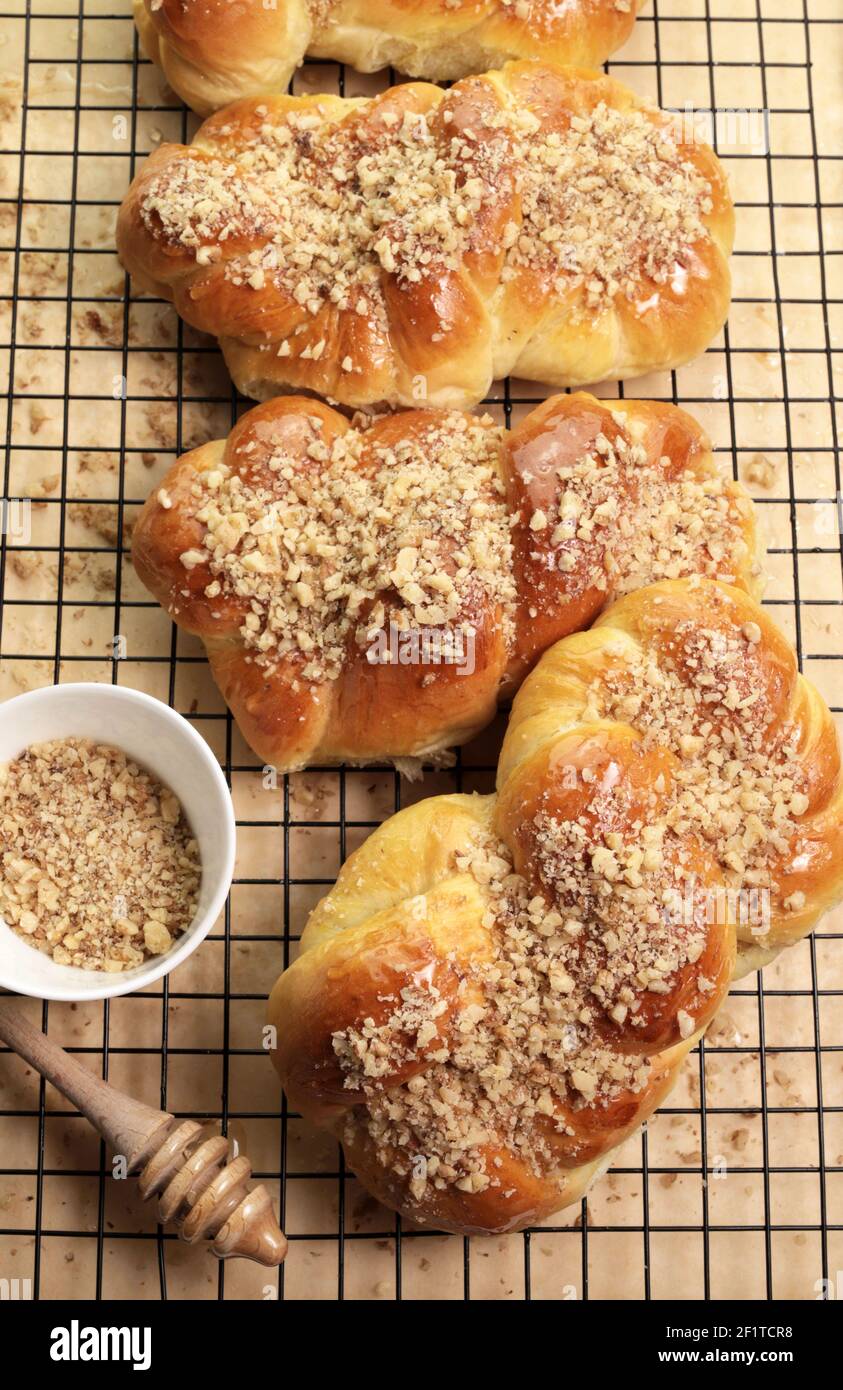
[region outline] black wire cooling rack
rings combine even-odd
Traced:
[[[242,408],[211,347],[162,306],[140,309],[114,259],[108,224],[131,174],[157,139],[188,139],[195,124],[138,54],[128,9],[117,0],[5,0],[1,17],[8,36],[0,206],[9,391],[3,497],[35,496],[33,537],[27,545],[3,534],[0,573],[4,696],[53,680],[94,679],[141,685],[194,719],[218,753],[236,798],[241,849],[232,897],[217,928],[189,966],[144,995],[89,1006],[33,1005],[34,1017],[104,1075],[166,1108],[247,1131],[245,1147],[278,1197],[292,1252],[277,1277],[182,1248],[112,1182],[104,1148],[48,1088],[7,1054],[0,1058],[0,1278],[29,1279],[31,1296],[93,1298],[759,1298],[843,1296],[843,939],[834,922],[761,978],[743,981],[726,1004],[727,1021],[688,1062],[685,1084],[587,1201],[536,1231],[485,1243],[414,1232],[364,1198],[332,1146],[317,1142],[285,1108],[261,1044],[262,1000],[298,937],[307,908],[330,884],[341,859],[402,800],[442,789],[486,789],[495,761],[494,733],[459,758],[456,767],[410,789],[391,772],[311,771],[258,801],[259,772],[207,680],[201,651],[176,633],[133,580],[126,544],[134,511],[164,466],[185,447],[225,433]],[[770,537],[771,605],[796,642],[801,665],[840,712],[841,562],[837,405],[843,318],[843,165],[831,144],[834,59],[843,38],[842,0],[659,0],[640,16],[633,40],[608,70],[666,106],[768,111],[763,149],[721,148],[740,210],[734,306],[725,337],[692,367],[626,389],[680,403],[699,415],[758,500]],[[544,393],[507,381],[488,403],[507,422]],[[306,64],[298,81],[356,92],[362,79],[331,64]],[[103,566],[110,581],[78,594],[78,565]],[[109,645],[114,634],[127,634],[126,653]]]

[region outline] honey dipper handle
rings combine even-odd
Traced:
[[[152,1141],[172,1123],[172,1116],[128,1097],[95,1075],[29,1022],[23,1015],[4,1000],[0,1000],[0,1039],[25,1059],[82,1113],[107,1142],[114,1152],[125,1156],[130,1171],[138,1166],[150,1151],[158,1147]]]

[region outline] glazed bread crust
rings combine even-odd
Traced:
[[[741,485],[721,478],[703,430],[689,415],[668,404],[632,400],[607,403],[582,393],[549,399],[508,432],[460,412],[412,411],[355,426],[326,404],[283,396],[247,412],[225,441],[213,441],[181,457],[145,504],[133,532],[133,561],[142,581],[181,628],[202,638],[217,682],[248,743],[263,760],[286,772],[306,764],[434,758],[477,733],[550,644],[591,622],[614,596],[668,574],[718,574],[758,594],[761,580],[754,508]],[[338,582],[354,588],[368,536],[355,530],[342,554],[325,555],[325,571],[301,571],[301,558],[353,525],[360,514],[366,532],[378,528],[374,552],[382,571],[377,580],[361,575],[367,592],[349,626]],[[435,599],[456,581],[450,611],[437,612],[403,583],[400,567],[411,562],[430,570]],[[303,530],[295,536],[281,524],[292,486],[306,487]],[[445,635],[429,659],[397,641],[406,627]],[[228,550],[219,544],[222,509],[241,517],[245,507],[251,525]],[[251,581],[255,549],[278,551],[286,557]],[[312,530],[333,486],[325,536]],[[333,651],[316,660],[331,624],[339,624]],[[373,641],[396,630],[395,641],[372,661]],[[278,642],[261,649],[265,632],[273,630]],[[394,502],[395,489],[409,489],[409,501]],[[293,616],[277,616],[289,602]],[[426,482],[430,496],[416,501]]]
[[[118,253],[140,288],[172,301],[185,322],[218,338],[233,380],[243,393],[261,400],[288,389],[305,390],[352,407],[379,404],[465,408],[481,400],[494,380],[513,375],[566,387],[672,368],[698,355],[716,337],[729,309],[733,211],[722,167],[708,146],[674,136],[671,120],[609,77],[543,63],[515,62],[448,90],[410,82],[370,100],[279,96],[237,103],[204,123],[191,146],[163,145],[149,158],[130,188],[118,217]]]
[[[279,0],[272,6],[253,0],[134,0],[135,20],[146,55],[161,67],[171,87],[202,116],[238,99],[274,95],[285,88],[306,55],[348,63],[365,73],[391,66],[407,74],[437,82],[454,80],[516,59],[545,58],[557,63],[597,68],[627,40],[642,0],[577,0],[561,6],[553,0],[521,0],[517,5],[498,0],[307,0]]]
[[[817,692],[799,675],[790,645],[748,594],[709,580],[662,582],[629,595],[607,610],[589,632],[571,635],[547,651],[515,700],[499,764],[496,796],[432,798],[392,816],[350,858],[305,927],[298,959],[278,980],[269,1002],[269,1020],[278,1032],[274,1060],[292,1106],[340,1139],[354,1172],[379,1199],[421,1225],[466,1233],[517,1230],[580,1198],[620,1145],[659,1104],[728,991],[730,980],[802,937],[843,893],[843,777],[832,720]],[[762,923],[743,919],[740,896],[765,886],[770,908]],[[665,915],[672,889],[691,882],[701,898]],[[683,707],[706,736],[685,732]],[[735,903],[735,913],[710,910],[717,900]],[[645,932],[630,931],[625,904]],[[657,956],[655,974],[644,963],[649,948]],[[636,1058],[648,1063],[629,1085]],[[615,988],[627,962],[626,987]]]

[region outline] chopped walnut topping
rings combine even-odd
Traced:
[[[391,1015],[387,1027],[376,1025],[371,1018],[364,1019],[359,1028],[349,1028],[334,1035],[334,1050],[347,1072],[362,1072],[367,1078],[379,1078],[399,1063],[413,1058],[417,1050],[425,1048],[437,1035],[436,1020],[446,1011],[447,1003],[434,987],[419,985],[402,989],[400,1002]]]
[[[537,545],[550,541],[546,548],[533,554],[547,570],[565,573],[567,594],[572,598],[593,587],[619,597],[658,579],[673,579],[699,574],[733,583],[750,560],[742,528],[751,507],[749,499],[731,483],[714,474],[702,476],[687,469],[670,477],[670,459],[649,460],[645,448],[619,434],[613,438],[599,434],[593,451],[555,470],[559,481],[558,500],[548,513],[534,511],[529,524]]]
[[[691,162],[681,158],[672,134],[641,111],[619,111],[600,102],[589,114],[572,115],[568,129],[525,140],[521,152],[523,222],[510,255],[510,265],[540,267],[556,277],[557,293],[567,294],[573,283],[583,285],[588,309],[610,303],[618,294],[634,300],[642,286],[682,282],[682,255],[706,234],[702,218],[713,210],[709,185]]]
[[[472,874],[488,898],[486,924],[492,933],[494,956],[465,976],[455,1018],[437,1050],[426,1055],[427,1066],[403,1085],[384,1089],[381,1078],[420,1055],[412,1040],[446,1008],[436,989],[418,990],[381,1025],[338,1031],[332,1041],[349,1089],[363,1101],[347,1113],[347,1139],[362,1124],[384,1161],[404,1177],[414,1174],[411,1194],[420,1202],[429,1184],[474,1192],[501,1183],[487,1156],[486,1146],[505,1145],[539,1174],[555,1166],[553,1134],[574,1137],[577,1113],[586,1107],[604,1107],[622,1092],[640,1093],[651,1075],[649,1059],[609,1042],[598,1026],[605,1019],[634,1028],[643,1025],[642,999],[670,991],[679,971],[700,958],[706,939],[705,896],[680,867],[666,864],[659,828],[637,824],[626,838],[607,833],[606,843],[595,844],[583,822],[565,822],[539,812],[530,830],[540,894],[515,872],[507,846],[481,839],[455,858],[455,870]],[[692,908],[680,925],[671,908],[673,895],[682,895]],[[677,1020],[681,1037],[691,1036],[696,1026],[687,1014]],[[643,867],[643,847],[655,851],[649,869]],[[600,797],[611,798],[610,790],[597,792],[592,811]],[[420,1156],[424,1158],[424,1178],[417,1176]]]
[[[658,285],[682,286],[688,249],[708,235],[703,220],[712,209],[710,186],[691,161],[684,158],[670,130],[643,110],[617,110],[601,102],[584,115],[573,113],[564,129],[545,129],[531,112],[504,105],[502,95],[487,85],[490,104],[478,108],[472,125],[457,126],[447,93],[432,111],[397,109],[386,100],[340,121],[324,106],[274,113],[245,130],[221,126],[200,150],[175,158],[147,187],[140,214],[152,234],[191,249],[202,267],[222,258],[226,279],[264,294],[273,289],[316,316],[326,304],[371,315],[383,330],[387,321],[383,276],[394,276],[404,288],[459,265],[478,237],[487,252],[495,209],[520,205],[519,223],[500,216],[495,237],[504,257],[503,282],[525,269],[540,271],[548,288],[562,295],[579,286],[587,309],[610,303],[617,295],[647,299]],[[276,353],[297,355],[286,338]],[[316,348],[307,343],[301,355],[316,356]]]
[[[775,889],[772,861],[788,853],[798,832],[798,820],[809,808],[806,773],[796,754],[797,730],[774,726],[774,712],[760,696],[759,677],[752,670],[762,633],[754,621],[735,628],[705,628],[689,621],[677,624],[669,650],[644,649],[593,685],[591,713],[598,717],[632,722],[649,745],[668,747],[682,759],[674,774],[674,789],[666,816],[667,826],[678,835],[697,834],[713,851],[732,887]],[[764,924],[753,927],[753,934],[763,945]]]
[[[496,189],[509,149],[504,123],[481,144],[476,133],[442,135],[423,112],[384,113],[382,127],[376,134],[366,125],[327,122],[318,107],[309,112],[292,112],[255,130],[235,160],[183,158],[162,173],[149,188],[141,211],[147,226],[195,250],[205,263],[208,242],[222,248],[235,238],[261,239],[260,248],[226,258],[225,276],[235,284],[261,290],[269,283],[284,289],[313,315],[328,301],[342,310],[354,307],[361,288],[368,295],[363,307],[383,319],[382,271],[408,284],[420,281],[433,266],[456,266],[467,244],[468,229],[484,204],[500,196]]]
[[[266,486],[252,484],[229,470],[198,474],[194,486],[197,518],[207,527],[203,551],[191,550],[180,557],[187,570],[206,559],[214,579],[205,594],[232,594],[248,601],[249,609],[242,628],[243,640],[264,664],[295,653],[304,659],[301,675],[308,682],[335,678],[344,663],[350,637],[362,648],[390,619],[398,628],[464,626],[473,603],[484,598],[499,608],[506,632],[511,632],[515,600],[510,525],[499,468],[500,434],[482,422],[454,413],[388,447],[370,441],[364,429],[339,436],[329,450],[315,429],[305,466],[278,449],[267,462],[272,481]]]
[[[507,646],[512,644],[517,597],[512,532],[522,513],[506,496],[506,432],[453,411],[385,446],[365,419],[327,446],[315,418],[305,458],[296,460],[268,435],[261,443],[268,456],[263,468],[251,442],[240,446],[243,467],[216,464],[194,476],[191,513],[207,528],[201,542],[180,554],[186,572],[206,564],[212,577],[204,592],[208,599],[236,597],[249,603],[240,634],[255,660],[266,666],[293,655],[301,659],[301,678],[312,683],[337,677],[346,659],[350,639],[363,648],[391,621],[397,628],[471,630],[471,613],[481,599],[499,614]],[[669,460],[650,462],[642,445],[599,434],[594,452],[558,467],[558,501],[527,515],[533,584],[547,611],[591,588],[618,595],[655,580],[703,573],[733,581],[748,561],[742,530],[749,501],[729,481],[688,470],[669,478]],[[555,580],[565,574],[564,595]]]
[[[196,911],[201,873],[198,848],[175,795],[116,748],[75,738],[32,745],[11,763],[0,767],[0,912],[8,925],[25,941],[61,964],[117,974],[165,952],[190,924]]]

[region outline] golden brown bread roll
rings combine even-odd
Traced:
[[[161,67],[171,87],[203,116],[239,98],[273,95],[286,87],[305,55],[345,62],[367,73],[390,65],[412,76],[447,82],[501,64],[510,59],[542,57],[558,63],[597,68],[627,40],[643,0],[519,0],[274,0],[147,0],[134,0],[135,19],[145,53]]]
[[[638,401],[608,402],[580,394],[553,398],[527,415],[511,433],[459,412],[415,411],[352,423],[326,405],[303,398],[280,397],[245,414],[226,441],[213,441],[179,459],[140,513],[132,541],[135,567],[142,580],[181,627],[203,638],[215,678],[248,743],[263,760],[284,771],[310,764],[433,758],[477,732],[493,716],[500,693],[511,691],[542,652],[562,636],[588,625],[611,598],[655,579],[699,572],[729,579],[757,593],[759,572],[753,507],[741,485],[720,478],[704,433],[688,415],[671,405]]]
[[[237,103],[205,122],[190,146],[162,145],[134,180],[119,213],[117,239],[121,259],[140,287],[171,300],[187,323],[217,337],[235,383],[244,394],[263,400],[287,388],[305,389],[346,405],[466,407],[483,399],[493,380],[512,375],[570,387],[673,367],[701,353],[721,328],[729,306],[733,211],[720,162],[706,145],[673,138],[670,119],[609,77],[520,61],[445,90],[407,83],[371,100],[281,96]]]
[[[352,855],[306,925],[298,960],[278,979],[268,1014],[276,1033],[274,1060],[293,1108],[340,1138],[352,1169],[379,1199],[420,1224],[461,1232],[509,1231],[535,1222],[579,1197],[616,1148],[658,1105],[729,988],[735,961],[735,919],[740,951],[773,953],[802,936],[843,893],[843,778],[833,722],[820,696],[798,673],[794,651],[748,594],[706,579],[666,580],[628,595],[607,610],[589,631],[568,637],[547,651],[516,697],[498,768],[497,795],[430,798],[391,817]]]

